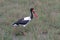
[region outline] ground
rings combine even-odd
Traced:
[[[17,39],[22,40],[60,40],[60,0],[0,0],[0,40],[16,40],[14,38],[16,37],[12,35],[13,33],[14,32],[19,33],[20,31],[24,31],[22,32],[26,31],[26,35],[25,36],[21,35],[17,36],[16,39],[19,40]],[[38,17],[36,20],[35,18],[24,28],[21,26],[18,27],[20,28],[16,28],[19,30],[14,31],[12,25],[15,21],[23,17],[29,16],[30,12],[29,10],[31,7],[35,8],[36,11],[38,15]]]

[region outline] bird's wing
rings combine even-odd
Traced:
[[[20,19],[15,23],[25,25],[26,24],[30,21],[28,20],[24,20],[24,18]]]

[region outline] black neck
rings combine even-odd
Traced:
[[[31,10],[31,14],[30,18],[33,19],[33,14]]]

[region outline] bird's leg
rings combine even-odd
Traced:
[[[15,34],[17,27],[13,27],[13,34]]]
[[[23,32],[23,35],[26,36],[26,32]]]

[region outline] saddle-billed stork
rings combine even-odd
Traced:
[[[33,19],[33,16],[38,17],[34,9],[35,8],[30,8],[31,15],[27,17],[22,18],[17,21],[14,23],[13,24],[14,27],[17,27],[18,25],[22,25],[24,28],[27,24],[28,23]]]

